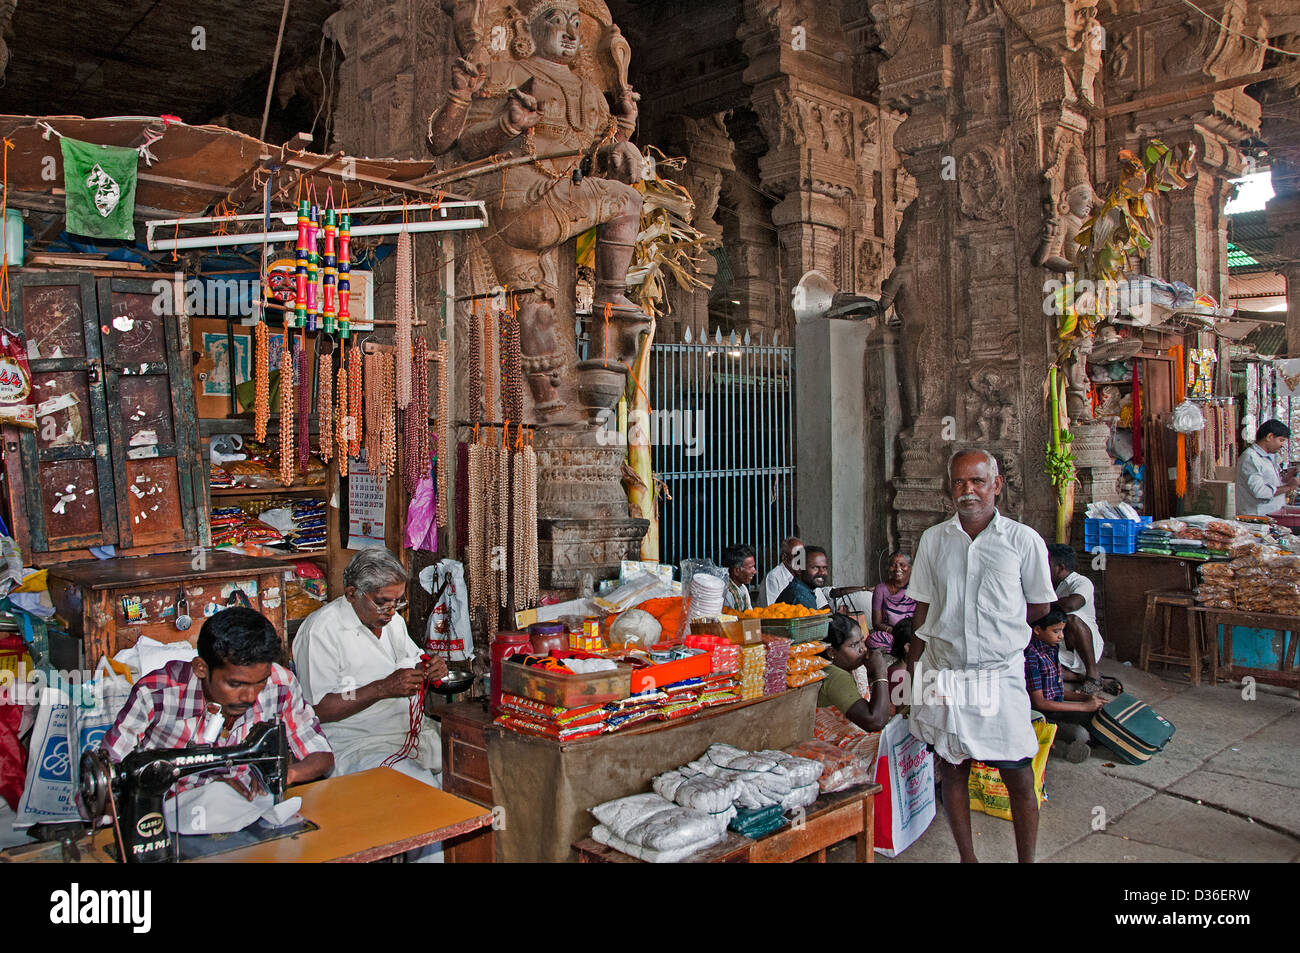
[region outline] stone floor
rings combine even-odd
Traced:
[[[1051,758],[1046,773],[1047,800],[1041,806],[1037,859],[1050,862],[1300,862],[1300,699],[1295,691],[1257,684],[1251,701],[1239,684],[1191,687],[1183,670],[1144,672],[1104,660],[1102,673],[1119,676],[1130,693],[1146,701],[1176,725],[1176,733],[1163,753],[1144,766],[1130,766],[1116,761],[1097,745],[1090,760],[1078,765]],[[924,835],[898,858],[876,857],[882,863],[954,862],[959,858],[940,805],[938,815]],[[976,812],[972,823],[977,856],[984,861],[1013,861],[1015,856],[1011,823]],[[855,856],[849,841],[830,851],[832,862],[852,862]]]

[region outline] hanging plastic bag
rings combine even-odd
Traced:
[[[36,429],[36,409],[32,401],[32,378],[27,356],[27,347],[21,335],[8,329],[0,329],[0,422]]]
[[[459,561],[445,559],[421,571],[420,582],[427,592],[435,593],[445,580],[449,580],[438,601],[431,609],[426,629],[426,649],[452,662],[464,661],[473,657],[474,652],[463,567]]]
[[[432,478],[426,474],[418,481],[415,493],[408,508],[405,535],[405,545],[407,549],[437,552],[436,505]]]
[[[1172,430],[1178,433],[1186,434],[1199,433],[1205,429],[1205,421],[1203,413],[1197,405],[1191,401],[1185,400],[1174,408],[1167,425]]]

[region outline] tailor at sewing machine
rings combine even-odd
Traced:
[[[224,782],[252,801],[258,793],[258,777],[274,798],[287,786],[324,777],[335,764],[330,746],[294,675],[277,662],[283,650],[272,624],[252,608],[236,607],[217,613],[205,621],[198,638],[198,657],[189,662],[175,661],[140,679],[97,751],[88,752],[82,763],[82,796],[94,819],[107,815],[113,819],[121,858],[132,862],[162,861],[170,858],[167,818],[175,813],[182,824],[197,813],[199,788]],[[164,806],[164,797],[179,799],[175,805]],[[201,832],[198,824],[185,832]]]

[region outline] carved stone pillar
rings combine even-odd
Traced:
[[[352,155],[410,158],[427,158],[425,142],[427,117],[444,97],[455,49],[451,41],[451,18],[443,13],[437,0],[343,0],[338,11],[325,20],[324,34],[339,45],[343,58],[339,66],[339,87],[334,118],[334,143],[320,145],[319,151],[341,149]]]

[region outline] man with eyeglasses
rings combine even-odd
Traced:
[[[404,746],[410,726],[410,698],[418,693],[425,678],[438,679],[447,673],[446,661],[436,656],[423,663],[421,650],[409,636],[405,620],[397,613],[408,604],[404,598],[408,576],[398,559],[384,549],[366,549],[353,558],[343,574],[344,594],[306,618],[293,641],[292,652],[299,680],[335,752],[336,773],[346,775],[378,766]],[[421,728],[419,753],[394,765],[399,771],[438,787],[442,752],[437,726],[426,717]]]

